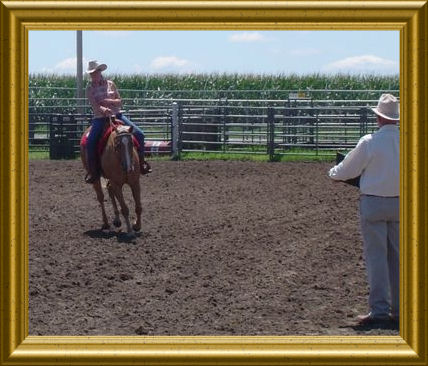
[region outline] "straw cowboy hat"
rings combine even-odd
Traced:
[[[92,73],[97,70],[103,71],[107,69],[107,65],[105,64],[99,64],[98,61],[94,60],[88,62],[88,68],[86,72],[89,74]]]
[[[376,114],[380,116],[389,120],[396,121],[400,120],[399,111],[399,103],[398,99],[394,96],[390,94],[382,94],[378,102],[377,107],[371,108],[374,112]]]

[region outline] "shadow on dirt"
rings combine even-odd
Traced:
[[[370,331],[374,329],[393,330],[399,330],[399,326],[398,322],[393,321],[390,321],[386,322],[381,322],[369,324],[362,325],[356,324],[343,326],[342,328],[350,328],[356,331]]]
[[[121,243],[134,243],[135,245],[135,240],[138,238],[143,236],[144,235],[140,232],[136,232],[134,237],[129,237],[126,232],[118,231],[118,232],[110,230],[103,230],[99,229],[95,230],[89,230],[83,233],[93,239],[110,239],[114,237],[117,237],[118,242]]]

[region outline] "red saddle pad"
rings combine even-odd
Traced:
[[[107,143],[108,139],[113,129],[112,125],[107,127],[97,144],[97,153],[100,157]],[[80,143],[81,147],[86,147],[87,143],[87,140],[90,132],[90,128],[82,137]],[[133,143],[137,150],[139,149],[139,144],[137,139],[133,135]]]

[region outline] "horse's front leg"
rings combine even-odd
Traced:
[[[119,227],[121,226],[121,221],[119,215],[119,211],[117,205],[116,200],[113,189],[109,181],[107,184],[107,188],[113,207],[114,213],[114,217],[115,215],[113,222],[114,226]]]
[[[129,209],[126,204],[124,198],[122,190],[122,186],[117,185],[111,183],[113,192],[115,196],[119,202],[121,208],[121,212],[125,220],[126,227],[127,231],[127,236],[130,238],[134,238],[135,234],[131,226],[129,218]]]
[[[102,230],[105,230],[110,228],[107,217],[105,209],[104,200],[104,194],[102,188],[100,178],[93,183],[93,186],[96,193],[98,202],[99,202],[101,207],[103,224],[102,226]]]
[[[136,220],[135,225],[134,223],[133,228],[136,232],[141,230],[141,217],[142,211],[141,196],[141,192],[139,183],[138,178],[136,182],[135,182],[131,185],[131,189],[133,196],[135,204]]]

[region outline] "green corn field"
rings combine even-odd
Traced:
[[[280,74],[275,75],[263,74],[214,74],[188,74],[184,75],[166,74],[145,75],[141,74],[129,75],[107,75],[107,77],[115,82],[121,93],[122,98],[201,98],[270,99],[287,98],[290,90],[309,92],[314,99],[378,99],[378,93],[368,92],[375,90],[399,90],[399,76],[355,75],[339,74],[335,75],[315,74],[301,76]],[[35,74],[29,76],[30,98],[75,98],[76,79],[74,76],[61,76],[45,74]]]

